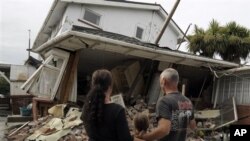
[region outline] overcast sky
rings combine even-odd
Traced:
[[[41,27],[51,5],[54,0],[0,0],[0,63],[23,64],[28,55],[26,50],[28,47],[28,29],[31,29],[31,42],[33,43],[34,39]],[[231,21],[235,21],[240,24],[250,29],[249,8],[250,10],[250,0],[181,0],[178,8],[173,18],[180,27],[185,31],[190,23],[206,28],[209,22],[213,18],[217,20],[222,24],[224,24]],[[135,0],[133,1],[148,2],[155,2],[161,4],[169,13],[176,0]],[[188,32],[192,34],[192,29]]]

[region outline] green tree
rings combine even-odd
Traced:
[[[6,95],[10,93],[10,85],[4,78],[0,76],[0,94],[2,94]]]
[[[190,43],[188,47],[189,51],[194,53],[197,54],[208,57],[212,57],[216,54],[220,55],[223,60],[232,61],[238,63],[240,63],[240,59],[244,59],[245,60],[247,58],[250,51],[250,32],[247,28],[237,24],[236,22],[231,22],[225,25],[226,26],[221,26],[216,20],[212,20],[209,25],[208,29],[206,29],[206,30],[195,25],[194,30],[194,34],[188,36]]]

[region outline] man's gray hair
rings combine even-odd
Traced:
[[[179,75],[177,71],[175,69],[171,68],[168,68],[166,69],[162,72],[160,76],[161,78],[165,78],[166,79],[172,83],[178,84],[179,80]]]

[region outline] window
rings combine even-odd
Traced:
[[[136,32],[136,38],[141,39],[142,39],[143,33],[143,28],[139,27],[137,27]]]
[[[44,62],[37,70],[25,83],[21,88],[27,91],[31,94],[39,97],[48,98],[52,100],[53,100],[58,89],[61,80],[69,58],[69,53],[58,49],[54,49],[46,54],[46,59]]]
[[[99,25],[101,16],[89,10],[85,10],[84,19],[85,20],[86,20],[94,24]]]
[[[214,94],[215,95],[214,100],[215,100],[215,104],[219,104],[228,98],[234,96],[237,104],[246,104],[244,105],[250,104],[250,100],[249,102],[250,96],[249,97],[250,89],[249,91],[250,84],[250,80],[249,82],[250,74],[248,73],[241,74],[239,73],[235,73],[237,74],[228,75],[224,76],[217,80],[217,86],[216,90]]]

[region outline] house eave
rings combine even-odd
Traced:
[[[160,9],[159,5],[155,4],[149,4],[145,5],[147,4],[137,3],[132,3],[113,1],[109,1],[93,0],[60,0],[63,2],[70,3],[74,3],[90,5],[104,6],[113,7],[119,7],[126,8],[137,9],[154,10],[158,10]]]
[[[58,36],[39,47],[34,50],[36,52],[43,53],[51,48],[55,47],[59,47],[68,40],[69,41],[73,39],[73,38],[77,39],[81,39],[86,41],[91,41],[100,44],[100,46],[95,48],[96,49],[112,51],[116,49],[114,48],[108,47],[108,45],[112,45],[124,49],[131,51],[129,52],[137,51],[143,53],[141,52],[148,54],[152,54],[151,56],[147,57],[146,57],[142,55],[136,54],[139,57],[144,57],[148,59],[162,61],[168,62],[168,61],[174,58],[174,61],[170,61],[172,63],[181,64],[185,64],[198,67],[210,67],[210,66],[223,68],[227,68],[227,69],[239,67],[239,65],[237,64],[221,60],[203,57],[191,54],[168,50],[151,48],[143,46],[125,42],[124,41],[116,40],[105,37],[101,37],[101,36],[84,33],[76,31],[68,31],[63,34]],[[126,54],[125,52],[121,52],[119,49],[114,52],[122,54]],[[86,46],[79,45],[78,49],[82,48],[86,48]],[[70,46],[65,47],[69,50],[74,51],[74,49],[70,48]],[[126,50],[128,56],[132,54],[129,54]],[[103,45],[107,45],[104,48]],[[169,60],[165,59],[169,57]]]
[[[234,68],[230,69],[218,72],[218,73],[223,74],[232,74],[246,71],[250,71],[250,66],[242,66],[244,67]]]

